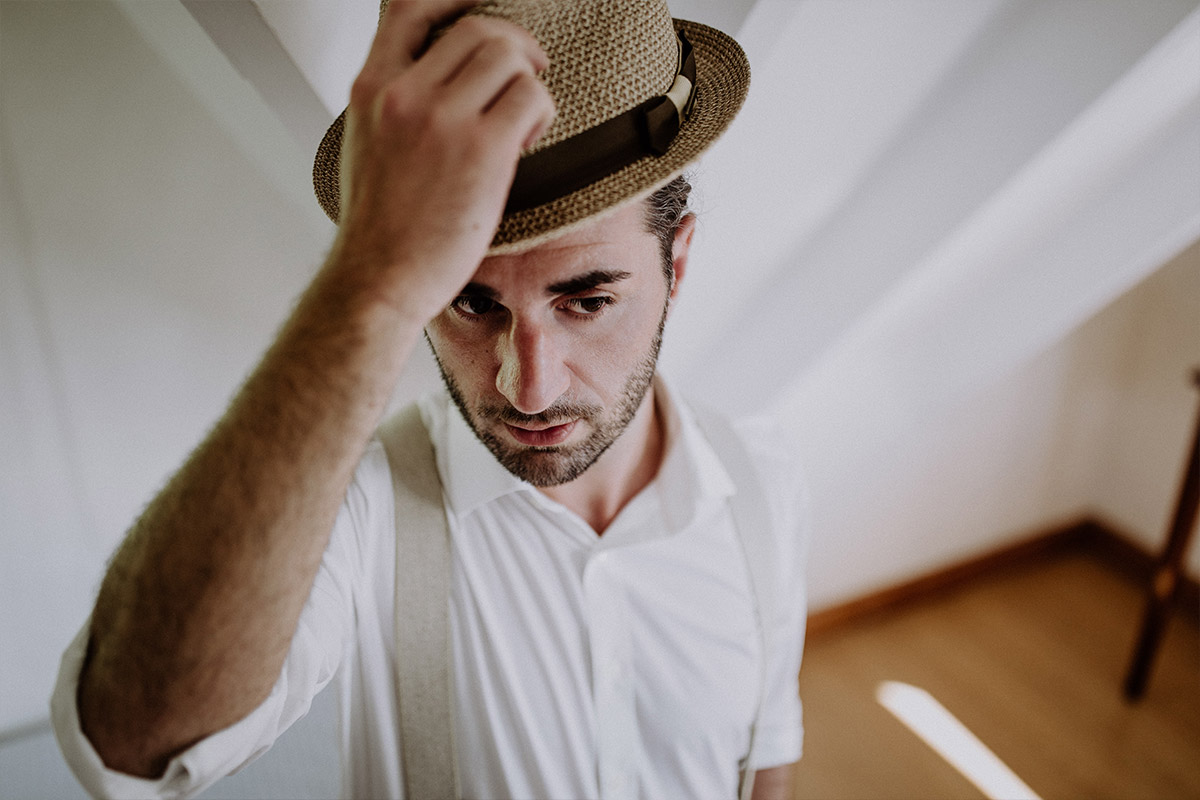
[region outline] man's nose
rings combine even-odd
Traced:
[[[535,322],[516,320],[500,338],[497,346],[499,362],[496,386],[516,410],[526,414],[535,414],[543,411],[568,390],[570,380],[568,370],[563,360],[563,355],[552,336]]]

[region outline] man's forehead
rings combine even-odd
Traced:
[[[591,270],[603,270],[635,274],[645,269],[657,271],[659,260],[657,238],[647,229],[643,203],[633,203],[549,241],[518,253],[497,255],[485,258],[472,278],[472,282],[490,285],[496,280],[520,280],[550,284]]]

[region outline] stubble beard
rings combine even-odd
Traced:
[[[576,403],[561,399],[543,411],[532,415],[521,413],[507,404],[483,404],[471,410],[459,385],[445,368],[430,341],[430,347],[449,395],[472,431],[504,468],[517,477],[537,487],[551,487],[571,482],[580,476],[598,460],[628,427],[641,405],[654,377],[665,325],[666,311],[666,306],[647,353],[626,379],[619,398],[610,411],[599,405]],[[577,444],[540,447],[515,445],[496,435],[485,423],[498,422],[519,425],[549,425],[566,423],[574,420],[587,423],[592,429],[587,438]]]

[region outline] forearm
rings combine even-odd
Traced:
[[[79,703],[83,728],[110,767],[136,774],[159,774],[171,754],[244,716],[266,696],[277,677],[349,480],[390,396],[396,378],[420,334],[420,327],[375,301],[362,286],[351,286],[332,265],[314,283],[222,420],[138,520],[110,566],[94,610],[90,655],[80,682]]]
[[[795,787],[794,782],[795,777],[796,763],[793,763],[756,771],[752,794],[752,800],[788,800],[793,797]]]
[[[342,185],[340,232],[330,259],[220,423],[135,524],[101,585],[78,700],[83,729],[110,767],[136,774],[158,774],[173,753],[244,716],[269,693],[282,664],[346,488],[424,324],[449,303],[479,265],[499,222],[521,148],[547,130],[554,105],[534,74],[549,63],[530,33],[502,20],[477,18],[454,25],[425,50],[430,30],[472,6],[471,0],[391,3],[351,95],[341,155]]]

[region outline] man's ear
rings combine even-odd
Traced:
[[[678,294],[680,285],[686,273],[691,244],[696,226],[696,218],[694,214],[688,212],[681,220],[680,224],[675,233],[672,249],[672,261],[673,279],[671,283],[669,298],[669,303],[673,304]]]

